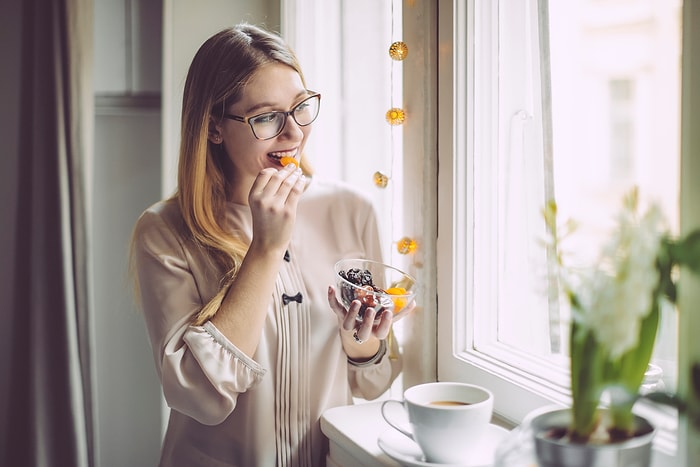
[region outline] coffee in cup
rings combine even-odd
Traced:
[[[436,382],[416,385],[406,390],[402,401],[388,400],[383,402],[381,408],[382,415],[389,425],[415,441],[424,453],[427,462],[461,464],[470,457],[470,453],[477,451],[482,438],[486,432],[491,419],[493,408],[493,394],[485,388],[471,384],[452,382]],[[389,409],[390,405],[401,406],[407,414],[410,427],[410,431],[399,422]]]
[[[433,401],[429,403],[430,405],[445,406],[457,406],[470,405],[470,403],[458,401],[447,401],[442,400],[438,401]]]

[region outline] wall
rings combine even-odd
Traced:
[[[92,221],[93,318],[96,435],[98,462],[100,466],[157,465],[161,436],[161,409],[160,386],[157,380],[142,318],[134,305],[127,270],[128,244],[132,226],[142,210],[160,196],[160,110],[138,104],[110,106],[100,103],[96,108],[95,126],[96,156],[94,163],[94,183]]]
[[[189,64],[197,49],[207,38],[225,27],[244,21],[265,26],[273,30],[280,30],[280,0],[208,0],[197,2],[186,0],[164,0],[163,47],[163,87],[162,91],[163,131],[162,189],[164,194],[171,194],[175,188],[176,176],[177,152],[179,136],[180,109],[185,78]]]
[[[279,27],[279,0],[259,1],[238,1],[210,0],[199,2],[183,0],[95,0],[95,148],[92,177],[92,224],[91,229],[94,309],[94,358],[97,464],[102,467],[145,466],[157,465],[167,415],[143,321],[133,302],[127,259],[131,230],[139,214],[151,204],[171,193],[174,188],[179,126],[179,111],[185,74],[191,58],[203,40],[223,27],[243,20],[266,23],[275,29]]]
[[[93,304],[93,363],[95,419],[95,437],[97,465],[108,467],[157,465],[163,424],[161,416],[161,393],[143,321],[134,303],[128,271],[128,252],[131,230],[139,214],[148,206],[160,198],[160,117],[162,2],[149,0],[95,0],[94,88],[95,94],[95,144],[91,177],[91,217],[90,234]]]

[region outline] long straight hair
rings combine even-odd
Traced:
[[[245,86],[260,67],[270,63],[279,63],[289,66],[297,72],[305,85],[304,77],[296,56],[280,36],[253,25],[244,23],[221,31],[205,41],[196,54],[190,66],[184,88],[178,173],[178,187],[175,194],[180,210],[194,242],[208,251],[214,262],[226,272],[221,279],[221,291],[196,315],[195,324],[202,324],[216,313],[238,270],[249,245],[234,233],[226,231],[220,222],[224,217],[228,181],[225,172],[228,161],[222,145],[217,145],[208,140],[210,124],[221,121],[226,108],[240,99]],[[309,176],[312,172],[303,157],[300,168]]]

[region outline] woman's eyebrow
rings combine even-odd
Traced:
[[[247,109],[244,115],[248,115],[258,110],[271,107],[273,108],[278,105],[273,103],[267,102],[260,102]],[[302,90],[294,97],[293,102],[297,102],[303,97],[310,95],[307,89]]]

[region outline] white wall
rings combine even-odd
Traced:
[[[132,227],[141,211],[160,198],[160,115],[162,3],[154,0],[95,0],[94,9],[95,15],[94,36],[95,144],[91,178],[91,213],[90,238],[93,297],[92,307],[95,438],[97,465],[107,467],[158,465],[162,427],[160,385],[157,378],[143,320],[134,303],[128,269],[128,250]]]
[[[167,410],[163,410],[162,392],[157,378],[143,319],[134,303],[128,271],[128,251],[131,232],[138,215],[148,206],[171,193],[175,186],[180,107],[185,74],[195,51],[205,39],[223,27],[245,20],[279,29],[279,0],[249,1],[210,0],[195,2],[187,0],[95,0],[95,150],[92,175],[91,250],[93,277],[93,298],[94,361],[97,464],[102,467],[157,466]]]
[[[161,393],[142,317],[134,305],[127,269],[128,245],[132,227],[141,211],[160,197],[160,109],[141,106],[106,106],[98,101],[96,109],[95,132],[94,190],[92,194],[92,223],[91,228],[93,284],[93,326],[96,450],[100,466],[157,465],[161,436]]]
[[[168,195],[175,191],[177,156],[179,142],[180,112],[184,83],[188,67],[199,46],[209,37],[220,30],[243,21],[265,26],[270,29],[280,31],[280,0],[206,0],[195,2],[188,0],[164,0],[163,47],[163,86],[162,90],[163,132],[162,193]]]

